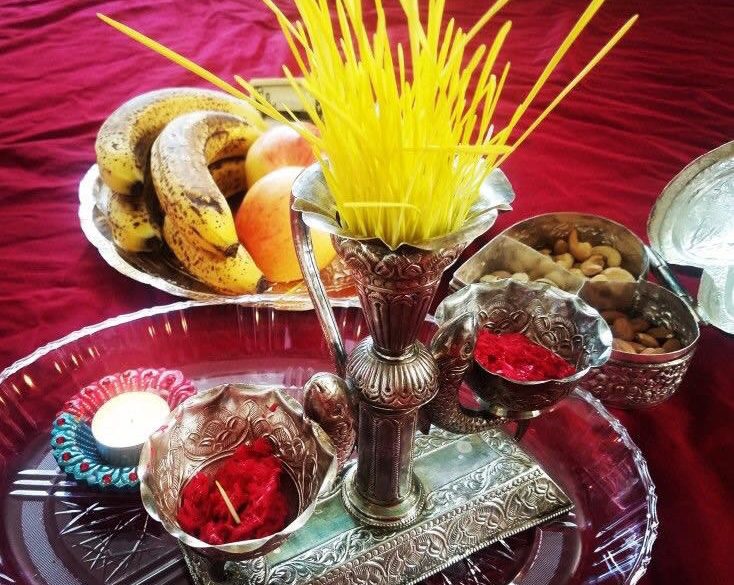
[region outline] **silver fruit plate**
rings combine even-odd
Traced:
[[[95,246],[106,263],[124,275],[170,294],[195,300],[215,300],[227,297],[249,302],[261,302],[291,309],[311,307],[310,297],[303,281],[286,283],[270,283],[263,279],[256,293],[237,296],[224,295],[189,274],[165,245],[152,252],[128,252],[115,245],[107,219],[97,206],[101,190],[105,188],[101,180],[96,163],[86,172],[79,185],[79,218],[82,230],[88,241]],[[351,281],[344,271],[339,261],[336,259],[320,273],[331,298],[356,298]]]

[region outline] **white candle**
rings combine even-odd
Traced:
[[[151,434],[163,425],[170,412],[170,408],[165,400],[156,394],[141,391],[124,393],[114,397],[102,405],[92,419],[91,430],[100,453],[107,462],[115,466],[137,466],[142,446]]]

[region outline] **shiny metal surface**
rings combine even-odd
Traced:
[[[521,332],[533,341],[546,347],[575,366],[575,374],[562,379],[526,382],[519,382],[488,371],[475,361],[471,362],[466,374],[466,380],[470,388],[477,393],[492,414],[513,419],[533,418],[569,394],[591,369],[604,365],[611,353],[612,334],[607,324],[595,310],[578,297],[546,284],[536,283],[524,283],[508,280],[492,283],[472,284],[444,299],[435,312],[438,323],[444,323],[467,313],[476,314],[476,335],[484,327],[496,333]]]
[[[186,272],[172,253],[164,245],[156,252],[131,253],[118,248],[113,242],[108,222],[97,206],[97,202],[108,190],[100,179],[97,165],[93,165],[79,183],[79,207],[78,214],[81,227],[86,238],[98,251],[107,264],[129,278],[176,296],[197,300],[214,300],[233,298],[243,301],[253,301],[279,305],[284,308],[297,310],[311,308],[311,302],[304,283],[269,283],[261,281],[261,290],[256,294],[228,297],[215,291]],[[353,296],[352,284],[338,263],[334,263],[322,271],[321,276],[331,297],[349,298]]]
[[[489,242],[459,267],[455,272],[450,285],[455,290],[479,280],[483,275],[495,270],[507,270],[511,272],[525,272],[533,279],[544,277],[550,278],[563,290],[576,294],[584,284],[584,279],[570,273],[536,250],[546,247],[552,248],[556,239],[566,239],[573,228],[577,229],[580,240],[590,242],[594,245],[609,245],[617,249],[622,257],[622,266],[638,279],[645,279],[649,269],[649,263],[642,241],[626,227],[614,221],[595,215],[563,212],[540,215],[523,220],[508,228]]]
[[[508,421],[506,419],[478,411],[472,411],[463,407],[459,400],[459,391],[466,373],[472,362],[478,329],[479,315],[471,310],[454,316],[443,323],[431,342],[431,351],[439,369],[438,393],[435,398],[423,408],[428,424],[432,424],[448,431],[459,433],[474,433],[489,429]]]
[[[468,242],[434,250],[403,246],[394,251],[376,240],[353,240],[333,235],[335,248],[355,282],[361,304],[371,336],[360,342],[348,357],[347,377],[359,397],[359,428],[357,469],[344,484],[343,494],[349,510],[366,523],[377,526],[401,526],[415,519],[423,506],[423,490],[413,472],[413,445],[419,409],[434,397],[438,388],[438,369],[431,354],[424,345],[416,340],[444,270],[453,263]]]
[[[705,268],[734,264],[734,184],[734,140],[721,146],[694,160],[669,182],[658,198],[649,216],[647,229],[651,244],[668,263]]]
[[[143,447],[139,467],[142,500],[146,511],[183,545],[214,559],[244,560],[263,555],[279,546],[292,534],[303,527],[314,511],[319,494],[328,490],[336,477],[337,461],[332,444],[322,429],[303,416],[302,408],[294,399],[279,390],[238,384],[223,384],[192,397],[173,411],[165,425],[150,438]],[[230,456],[239,445],[259,437],[267,437],[273,445],[276,456],[283,462],[292,490],[294,516],[284,530],[267,537],[221,545],[208,544],[182,531],[176,519],[181,489],[197,472]]]
[[[515,194],[507,178],[501,170],[496,169],[485,181],[480,190],[479,197],[468,213],[465,224],[461,229],[446,235],[430,239],[423,242],[411,243],[410,246],[426,250],[433,250],[450,247],[474,239],[486,231],[494,222],[499,212],[509,210]],[[292,208],[301,213],[307,225],[333,235],[355,240],[370,240],[372,237],[357,237],[344,231],[339,222],[335,205],[325,180],[320,164],[317,163],[306,168],[296,180],[292,189],[294,198]],[[396,249],[408,244],[402,243]]]
[[[728,333],[734,334],[734,265],[725,267],[706,267],[703,272],[698,294],[698,311],[703,313],[708,322],[718,328]]]
[[[650,282],[643,281],[636,283],[588,283],[581,292],[581,296],[591,305],[600,310],[618,310],[630,314],[640,315],[652,323],[669,328],[681,342],[683,346],[679,351],[662,354],[631,354],[613,349],[609,361],[580,382],[580,386],[610,405],[626,408],[635,408],[658,404],[673,395],[677,390],[694,354],[699,337],[698,320],[688,306],[676,295],[667,289]]]
[[[657,278],[662,282],[664,286],[683,301],[691,311],[696,319],[703,324],[705,324],[706,318],[700,310],[695,300],[690,295],[675,275],[665,260],[661,257],[659,253],[649,246],[644,246],[650,262],[652,270]]]
[[[328,341],[339,374],[343,375],[346,352],[314,261],[309,229],[313,227],[329,232],[340,260],[355,283],[370,335],[358,345],[346,361],[346,379],[358,398],[359,418],[357,468],[347,476],[342,492],[348,510],[366,524],[374,526],[402,526],[416,519],[424,505],[423,490],[413,472],[413,446],[420,408],[434,397],[438,388],[438,370],[432,354],[416,340],[444,270],[452,264],[470,241],[490,227],[500,209],[507,209],[514,196],[505,176],[496,172],[486,181],[461,230],[413,245],[403,244],[393,249],[376,239],[351,237],[342,230],[332,196],[326,184],[320,163],[307,168],[293,184],[291,220],[297,254],[323,331]]]
[[[304,408],[306,416],[318,423],[330,438],[337,453],[338,464],[340,470],[349,458],[355,448],[357,435],[357,414],[352,393],[344,380],[334,374],[322,372],[314,375],[308,380],[304,387]]]
[[[244,585],[251,582],[275,585],[406,585],[419,582],[493,542],[569,512],[574,506],[558,485],[506,434],[498,430],[463,436],[436,429],[429,434],[416,437],[416,459],[414,470],[427,492],[425,505],[413,526],[388,530],[361,525],[347,513],[344,502],[334,494],[320,501],[311,523],[279,549],[266,556],[266,568],[258,573],[260,580],[249,581],[252,569],[239,563],[227,563],[220,581],[211,577],[208,565],[185,549],[184,553],[196,585]]]

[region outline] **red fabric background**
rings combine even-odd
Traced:
[[[6,365],[67,332],[118,314],[175,299],[124,277],[107,266],[80,232],[77,216],[77,182],[94,159],[93,144],[96,131],[105,116],[128,97],[153,88],[201,83],[190,75],[113,32],[93,17],[97,9],[133,25],[229,79],[235,72],[248,76],[276,75],[288,52],[272,17],[258,0],[229,0],[184,2],[131,0],[100,4],[90,0],[0,1],[0,197],[2,216],[0,235],[0,365]],[[502,217],[489,235],[527,216],[550,211],[573,210],[599,213],[623,223],[644,237],[646,218],[658,192],[688,161],[734,137],[734,5],[730,0],[618,1],[604,7],[552,80],[546,97],[561,87],[630,14],[639,11],[642,17],[625,40],[504,166],[518,194],[515,211]],[[734,569],[730,551],[734,544],[732,442],[732,338],[709,328],[704,331],[698,354],[679,393],[664,405],[644,412],[618,413],[647,457],[659,493],[660,533],[645,584],[729,582]],[[519,101],[584,6],[584,0],[515,0],[501,14],[515,23],[504,53],[514,65],[505,94],[505,105]],[[448,10],[464,26],[473,22],[487,2],[448,0]],[[697,285],[696,273],[679,271],[691,292]],[[405,35],[399,24],[392,31],[397,40]]]

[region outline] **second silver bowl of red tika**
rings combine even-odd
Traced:
[[[467,312],[474,312],[478,318],[473,360],[465,379],[470,388],[481,398],[484,408],[495,415],[516,419],[525,419],[537,416],[567,396],[590,369],[604,364],[611,354],[612,334],[607,324],[598,312],[578,297],[545,284],[507,281],[469,285],[448,297],[437,307],[436,318],[441,323]]]

